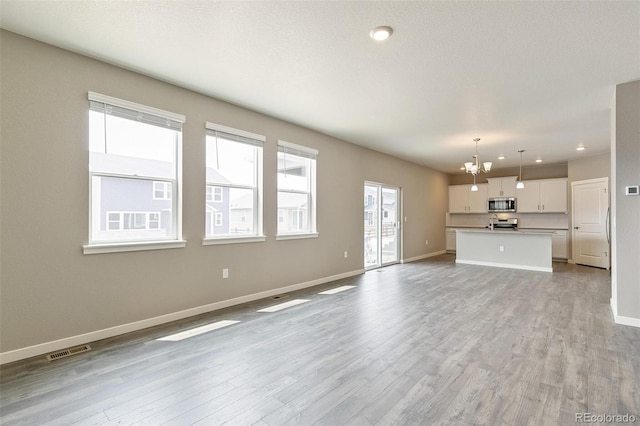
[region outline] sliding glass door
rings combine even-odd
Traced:
[[[365,269],[371,269],[398,262],[399,256],[399,188],[392,187],[374,183],[366,182],[364,186],[364,263]]]

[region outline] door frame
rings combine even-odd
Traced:
[[[594,184],[604,184],[607,195],[607,211],[606,218],[604,218],[605,224],[605,232],[607,237],[608,249],[607,255],[608,261],[607,270],[610,270],[611,266],[611,199],[609,183],[609,177],[598,178],[576,181],[571,182],[571,246],[572,262],[576,263],[576,252],[577,246],[576,241],[576,221],[575,188],[577,185]]]
[[[395,186],[381,183],[373,181],[365,180],[363,186],[363,191],[365,186],[376,186],[377,188],[378,205],[377,224],[378,235],[377,240],[377,249],[378,263],[372,266],[365,266],[365,271],[380,268],[394,264],[401,263],[403,248],[402,239],[402,203],[402,188]],[[397,204],[395,221],[396,233],[396,260],[389,262],[382,262],[382,248],[381,227],[383,219],[382,210],[382,193],[383,189],[396,190],[396,206]],[[363,252],[363,264],[367,253]]]

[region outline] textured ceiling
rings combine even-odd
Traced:
[[[422,2],[289,1],[268,2],[158,1],[115,2],[81,1],[1,1],[0,25],[5,29],[130,69],[356,143],[450,173],[459,173],[460,163],[470,160],[475,148],[473,137],[482,137],[479,148],[481,160],[494,160],[494,168],[518,166],[518,149],[525,149],[524,166],[541,157],[545,165],[610,150],[610,110],[614,85],[640,79],[640,2]],[[394,35],[385,42],[374,42],[368,32],[377,25],[393,26]],[[574,150],[580,143],[588,148],[582,152]],[[495,159],[502,153],[506,160]]]

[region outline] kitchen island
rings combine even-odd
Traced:
[[[552,272],[552,231],[534,231],[474,229],[457,229],[456,234],[456,263],[469,264],[539,271]]]

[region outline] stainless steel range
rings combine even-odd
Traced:
[[[490,224],[486,227],[493,230],[517,230],[518,224],[518,218],[511,218],[501,219],[493,216],[490,220]]]

